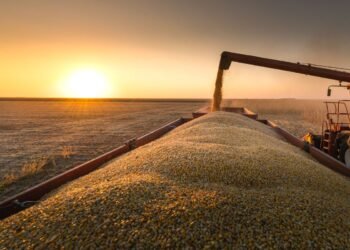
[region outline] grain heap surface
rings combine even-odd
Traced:
[[[350,244],[350,185],[348,180],[320,165],[300,150],[283,141],[268,127],[236,114],[215,112],[184,125],[158,140],[134,151],[112,162],[103,168],[66,185],[50,195],[42,203],[0,222],[0,248],[64,247],[69,248],[78,246],[86,248],[119,247],[151,248],[156,247],[235,247],[250,248],[254,247],[273,248],[289,247],[298,248],[347,248]]]

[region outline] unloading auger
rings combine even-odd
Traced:
[[[310,64],[295,63],[277,60],[254,56],[235,53],[224,51],[221,55],[214,94],[212,106],[212,110],[215,111],[220,110],[222,95],[223,75],[224,71],[229,69],[232,62],[235,62],[252,65],[281,70],[286,71],[319,77],[339,81],[340,83],[345,82],[350,83],[350,73],[348,72],[337,70],[335,69],[345,69],[341,68],[325,66]]]

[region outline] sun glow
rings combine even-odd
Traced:
[[[100,72],[94,70],[88,69],[79,70],[72,73],[64,82],[64,92],[67,97],[90,98],[97,98],[106,97],[108,90],[108,82],[104,74]]]

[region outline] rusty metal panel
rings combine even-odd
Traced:
[[[268,125],[268,120],[264,119],[257,119],[257,121],[266,125]]]
[[[277,126],[273,127],[273,128],[276,132],[282,136],[289,142],[295,146],[300,148],[304,148],[305,144],[304,141],[303,141],[290,133],[283,129]]]
[[[321,163],[326,166],[335,171],[346,176],[350,177],[350,169],[345,166],[345,164],[331,156],[311,145],[309,151],[311,155]]]
[[[259,115],[250,110],[244,107],[221,107],[220,111],[229,112],[238,113],[250,118],[255,119],[257,119]],[[210,107],[205,107],[193,112],[193,118],[197,118],[201,116],[205,115],[211,112],[210,109]]]
[[[241,113],[244,113],[244,108],[240,107],[221,107],[221,111],[230,112],[239,113],[243,114]]]
[[[245,116],[255,120],[259,119],[258,118],[258,114],[257,114],[254,112],[246,108],[243,108],[243,115],[245,115]]]
[[[193,118],[198,118],[202,116],[208,114],[206,113],[193,112],[192,114]]]
[[[204,115],[205,115],[210,112],[210,108],[211,107],[208,106],[204,107],[192,113],[193,118],[198,118]]]

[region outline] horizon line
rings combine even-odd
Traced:
[[[212,99],[206,98],[89,98],[67,97],[0,97],[0,101],[75,101],[80,102],[78,101],[85,102],[111,102],[115,101],[124,102],[147,102],[145,101],[154,102],[158,101],[161,102],[169,101],[172,102],[196,102],[209,101]]]
[[[0,97],[0,102],[5,101],[53,101],[70,102],[68,101],[77,102],[207,102],[213,100],[210,98],[88,98],[66,97]],[[286,98],[280,97],[282,98],[225,98],[222,100],[325,100],[325,98]]]

